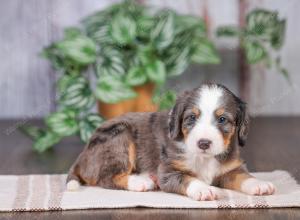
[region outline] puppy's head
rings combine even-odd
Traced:
[[[191,91],[186,92],[180,96],[178,98],[174,107],[170,112],[169,125],[170,138],[174,140],[184,142],[187,151],[194,154],[201,154],[205,156],[215,156],[227,152],[231,146],[237,142],[240,146],[244,146],[247,137],[249,124],[249,118],[247,113],[246,104],[237,97],[225,87],[217,84],[204,84],[204,85]]]

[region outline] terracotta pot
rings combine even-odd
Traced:
[[[111,104],[98,101],[98,110],[101,115],[106,119],[110,119],[128,112],[149,112],[156,111],[159,107],[152,102],[152,97],[154,92],[155,86],[153,83],[148,83],[141,86],[138,86],[134,87],[135,92],[139,95],[135,98],[119,102],[120,103]]]

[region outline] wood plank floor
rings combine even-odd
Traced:
[[[300,117],[257,117],[252,120],[251,128],[248,143],[242,150],[242,156],[246,161],[250,171],[271,171],[275,169],[287,170],[295,176],[298,181],[300,180]],[[248,210],[238,209],[216,210],[191,209],[187,210],[136,208],[131,209],[114,209],[94,210],[72,211],[18,213],[0,213],[0,219],[73,219],[96,219],[100,220],[105,219],[128,219],[132,220],[139,219],[147,220],[180,219],[205,219],[209,220],[220,219],[224,220],[245,219],[257,220],[260,219],[300,219],[300,209],[296,208],[272,209],[256,209]],[[66,173],[69,167],[81,150],[83,146],[78,139],[74,137],[66,139],[52,150],[44,154],[39,155],[31,151],[31,141],[17,130],[14,128],[21,124],[40,124],[40,121],[29,121],[25,120],[14,120],[0,121],[0,174],[31,174],[54,173]]]

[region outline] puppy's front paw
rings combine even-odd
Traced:
[[[193,180],[189,185],[187,188],[186,192],[187,196],[195,200],[202,201],[207,201],[216,200],[218,196],[217,195],[217,191],[216,193],[215,187],[210,186],[198,180]]]
[[[242,192],[252,195],[270,195],[274,193],[275,192],[275,188],[273,184],[270,182],[264,181],[254,178],[251,178],[247,179],[242,183],[241,188]]]

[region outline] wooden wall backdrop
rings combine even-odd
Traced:
[[[43,117],[55,109],[55,74],[46,61],[38,56],[42,48],[51,42],[61,38],[63,28],[77,24],[81,18],[118,0],[107,0],[19,0],[10,0],[0,2],[0,118],[34,118]],[[238,66],[237,42],[233,40],[225,40],[215,39],[214,32],[217,26],[225,24],[239,24],[239,9],[241,4],[245,4],[248,11],[256,6],[279,10],[281,16],[288,17],[287,38],[282,54],[283,64],[289,69],[294,86],[292,87],[285,81],[281,75],[273,71],[268,71],[260,67],[252,67],[250,77],[245,84],[249,85],[250,93],[249,101],[251,112],[256,115],[273,114],[300,114],[300,92],[297,86],[300,82],[300,73],[298,75],[300,43],[299,37],[300,33],[300,25],[299,18],[300,2],[296,0],[221,0],[139,0],[141,2],[159,7],[170,7],[182,13],[188,13],[205,17],[209,27],[209,34],[216,41],[222,57],[222,66],[193,66],[187,70],[186,74],[169,82],[168,86],[180,90],[196,86],[203,81],[213,81],[225,84],[238,94],[240,84]]]
[[[252,68],[250,78],[250,84],[251,92],[249,105],[251,109],[252,114],[261,115],[261,114],[268,115],[276,114],[277,115],[300,115],[300,12],[300,0],[290,0],[286,1],[282,0],[253,0],[248,6],[248,11],[255,7],[261,7],[273,10],[278,10],[281,17],[287,18],[287,26],[285,43],[281,51],[282,65],[286,67],[290,74],[292,84],[290,86],[287,82],[280,74],[273,70],[267,70],[259,66]]]

